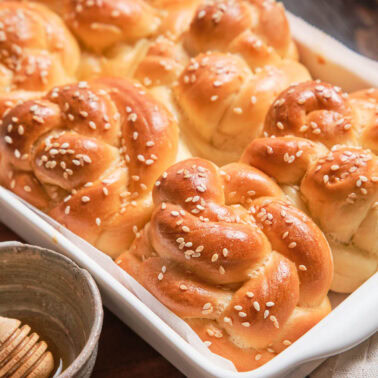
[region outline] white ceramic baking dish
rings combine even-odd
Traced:
[[[378,292],[378,274],[376,274],[352,294],[347,297],[333,296],[333,303],[343,301],[324,319],[301,338],[272,360],[260,368],[250,372],[238,373],[222,369],[189,344],[160,318],[93,259],[88,254],[84,247],[80,247],[65,236],[11,193],[0,187],[0,220],[30,243],[58,250],[91,272],[101,289],[105,305],[186,375],[192,377],[233,377],[237,378],[270,377],[303,377],[311,371],[326,357],[346,350],[358,344],[378,330],[378,296],[373,294]],[[303,61],[309,68],[315,78],[319,78],[340,86],[349,91],[372,86],[378,86],[378,64],[356,54],[326,35],[290,14],[290,21],[294,36],[298,43]]]

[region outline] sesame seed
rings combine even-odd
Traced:
[[[284,128],[284,126],[282,122],[277,122],[276,125],[278,129],[283,130]]]
[[[288,340],[284,340],[283,343],[286,347],[287,346],[291,345],[291,342]]]
[[[81,200],[83,203],[87,203],[90,202],[90,197],[86,196],[83,196],[81,199]]]
[[[288,230],[287,232],[286,230],[282,235],[282,239],[285,239],[289,234]]]
[[[211,96],[210,100],[213,102],[215,102],[218,98],[218,96],[216,95],[212,95],[214,96]]]
[[[243,309],[242,306],[238,305],[235,305],[234,308],[236,311],[241,311]]]
[[[212,306],[210,302],[206,303],[203,305],[203,309],[206,310],[210,309]]]
[[[179,290],[186,291],[188,289],[186,285],[182,284],[180,284],[179,288],[181,289]]]
[[[276,304],[274,302],[270,301],[268,302],[266,302],[266,306],[268,307],[272,307]]]
[[[323,177],[323,181],[324,183],[328,183],[329,181],[329,176],[328,175],[324,175]]]
[[[279,328],[279,324],[277,318],[273,315],[272,314],[269,318],[273,323],[275,327],[275,328]]]
[[[306,269],[308,268],[304,265],[300,265],[298,266],[299,270],[304,271],[308,270]]]
[[[253,293],[249,291],[247,291],[246,294],[247,297],[250,298],[254,297],[254,293]]]
[[[241,326],[248,327],[246,328],[250,327],[250,322],[242,322],[241,324],[243,325]]]
[[[218,259],[218,254],[216,253],[212,255],[211,262],[216,262]]]
[[[258,302],[256,301],[253,302],[253,307],[254,307],[256,311],[260,311],[260,306]]]
[[[238,314],[240,318],[241,316],[243,318],[247,316],[248,315],[244,312],[240,311]]]
[[[12,138],[11,137],[7,135],[7,136],[4,137],[5,142],[8,144],[12,144],[13,142]]]
[[[255,360],[257,361],[261,359],[262,355],[258,353],[258,354],[255,355]]]
[[[96,220],[96,225],[99,226],[101,225],[101,219],[97,217]]]
[[[289,247],[291,249],[296,247],[297,243],[296,242],[292,242],[288,245],[288,249]]]
[[[164,277],[163,273],[160,272],[158,275],[158,280],[161,281]]]
[[[190,228],[189,227],[184,225],[183,227],[182,225],[182,231],[188,233],[190,232]]]
[[[269,315],[269,310],[266,309],[264,312],[264,319],[266,319]]]
[[[225,270],[222,265],[221,267],[220,265],[219,269],[219,273],[222,275],[225,274]]]
[[[137,114],[135,113],[131,113],[128,117],[128,121],[135,122],[136,122],[137,118]]]
[[[201,10],[198,14],[198,19],[200,19],[204,17],[205,17],[206,13],[206,11],[205,10]]]
[[[24,186],[25,193],[26,192],[31,192],[32,191],[30,186],[26,186],[28,185]]]

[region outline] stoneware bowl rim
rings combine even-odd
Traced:
[[[16,248],[24,250],[32,250],[48,254],[55,255],[56,261],[58,263],[64,262],[78,270],[88,284],[89,290],[91,294],[93,302],[94,320],[86,343],[79,355],[75,359],[57,378],[69,378],[74,377],[87,362],[94,351],[98,343],[102,328],[103,320],[103,310],[101,296],[98,288],[93,278],[88,271],[79,267],[74,261],[63,255],[50,249],[17,242],[0,242],[0,254],[3,250],[7,250],[11,248]]]

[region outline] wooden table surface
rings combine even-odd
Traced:
[[[160,378],[183,377],[181,373],[163,357],[137,335],[108,310],[104,308],[104,323],[102,332],[99,343],[99,351],[92,378],[101,378],[148,377]],[[22,241],[22,239],[0,223],[0,242],[5,241]]]

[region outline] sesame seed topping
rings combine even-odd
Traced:
[[[256,301],[253,302],[253,307],[254,307],[256,311],[260,311],[260,304]]]
[[[211,262],[216,262],[218,259],[218,254],[216,253],[214,254],[213,254],[211,258]]]
[[[304,271],[308,270],[306,269],[308,268],[304,265],[300,265],[298,266],[299,270]]]

